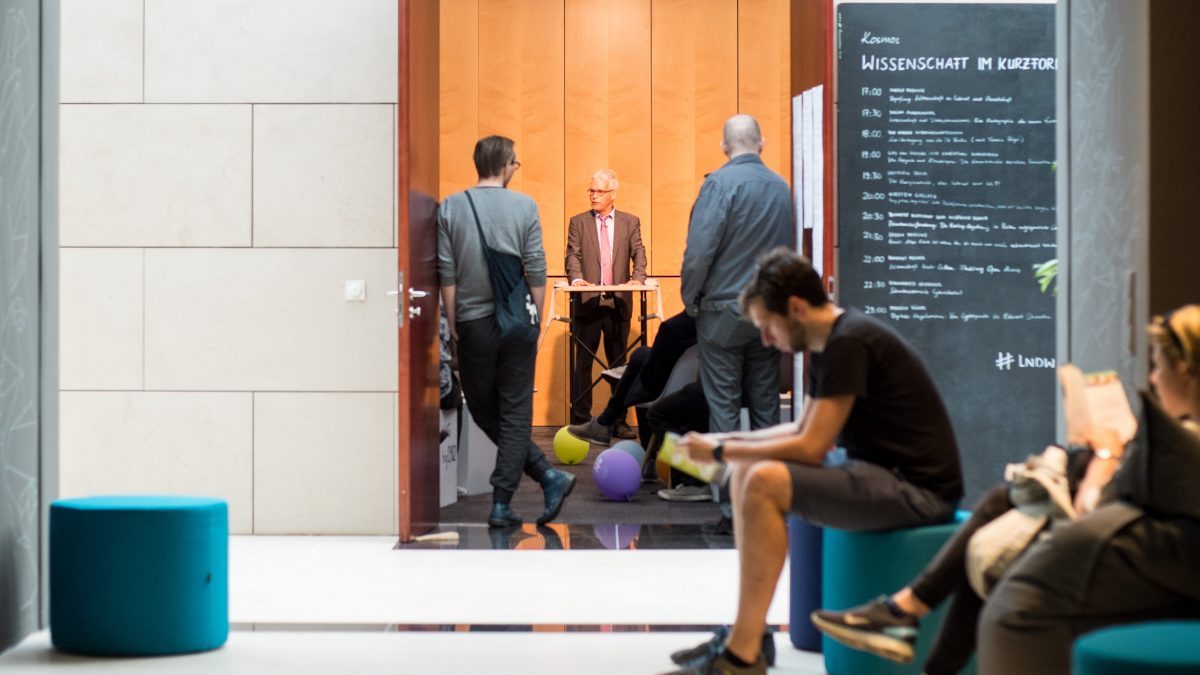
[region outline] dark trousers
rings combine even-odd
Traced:
[[[1000,484],[986,492],[972,510],[972,515],[943,546],[933,560],[909,586],[917,598],[933,609],[949,598],[953,596],[940,630],[924,666],[924,672],[929,675],[958,674],[966,665],[975,651],[976,639],[976,628],[983,601],[969,585],[966,572],[966,549],[971,536],[982,527],[1006,512],[1012,507],[1008,495],[1007,484]]]
[[[572,340],[572,348],[575,352],[575,368],[571,376],[570,394],[571,398],[571,420],[573,424],[583,423],[591,419],[592,394],[589,388],[593,380],[592,374],[593,358],[603,340],[605,357],[609,368],[620,366],[625,363],[624,354],[628,344],[629,322],[623,315],[623,307],[605,306],[597,299],[577,304],[572,319],[572,332],[577,340]],[[623,410],[619,420],[625,420]],[[619,304],[624,304],[619,300],[615,300]]]
[[[639,378],[645,365],[649,361],[651,354],[651,349],[646,347],[638,347],[630,357],[623,375],[614,387],[608,403],[599,417],[599,421],[603,424],[610,425],[617,421],[625,419],[628,405],[627,401],[630,393],[635,383]]]
[[[707,433],[709,428],[709,411],[702,385],[696,381],[662,398],[648,408],[647,417],[648,424],[660,442],[666,431],[682,435],[690,431]],[[671,468],[671,485],[704,485],[705,482]]]
[[[1079,520],[1053,529],[1052,537],[1034,544],[1013,566],[992,591],[979,621],[979,674],[1059,675],[1070,672],[1071,650],[1075,637],[1108,626],[1154,620],[1198,618],[1200,609],[1200,522],[1185,518],[1158,518],[1134,513],[1132,522],[1123,512],[1137,509],[1118,502],[1108,504]]]
[[[494,502],[509,503],[519,484],[522,472],[539,481],[551,466],[543,452],[531,439],[532,403],[536,350],[536,341],[501,340],[493,315],[485,318],[457,323],[460,379],[467,406],[476,424],[497,447],[496,466],[490,478]]]

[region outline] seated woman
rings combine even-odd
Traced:
[[[1083,518],[1055,529],[1052,537],[1034,544],[1009,570],[989,596],[979,620],[979,664],[981,673],[1018,673],[1032,675],[1069,672],[1073,640],[1081,634],[1107,626],[1158,619],[1200,618],[1200,492],[1195,487],[1200,481],[1200,357],[1200,306],[1190,305],[1163,316],[1151,326],[1153,368],[1149,378],[1158,396],[1157,402],[1145,396],[1139,431],[1100,506]]]
[[[975,651],[977,621],[984,603],[968,583],[966,564],[967,543],[976,531],[1012,508],[1006,483],[987,491],[975,507],[970,518],[941,549],[936,557],[910,584],[889,596],[845,611],[816,610],[811,616],[815,626],[828,636],[848,646],[904,663],[913,660],[919,619],[953,596],[945,620],[923,668],[928,675],[959,673]],[[1154,366],[1150,379],[1167,411],[1178,418],[1200,419],[1200,306],[1189,305],[1152,322],[1148,329],[1151,335]],[[1101,488],[1108,484],[1124,455],[1124,448],[1112,430],[1100,429],[1087,440],[1091,451],[1073,453],[1069,473],[1076,512],[1082,517],[1094,508]],[[994,672],[1024,672],[1005,668]]]

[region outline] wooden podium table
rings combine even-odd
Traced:
[[[648,319],[663,320],[661,288],[656,279],[648,278],[643,284],[589,285],[571,286],[567,281],[557,281],[551,289],[545,321],[538,342],[539,352],[552,322],[560,321],[568,324],[571,342],[582,344],[575,335],[573,324],[580,293],[632,292],[638,295],[640,316],[640,336],[626,347],[620,356],[626,356],[635,346],[644,346],[648,345],[647,330]],[[557,299],[562,292],[568,295],[568,316],[563,316],[556,313]],[[584,392],[569,392],[569,399],[571,404],[583,394],[592,390],[602,379],[596,377]],[[576,349],[569,348],[569,373],[574,373],[576,366]],[[647,313],[647,293],[653,293],[656,301],[654,313]],[[584,345],[592,359],[606,369],[611,366]],[[605,355],[611,362],[613,355]],[[571,379],[568,374],[568,390]]]

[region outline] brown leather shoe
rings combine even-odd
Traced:
[[[613,435],[618,438],[623,439],[637,439],[638,437],[636,430],[624,421],[618,421],[613,427]]]

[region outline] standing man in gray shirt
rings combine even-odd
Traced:
[[[483,247],[522,258],[526,280],[539,316],[545,299],[546,265],[537,206],[530,197],[506,188],[519,166],[511,138],[491,135],[477,142],[473,156],[479,179],[474,187],[446,198],[438,209],[438,268],[442,299],[452,333],[458,341],[459,369],[466,404],[475,422],[497,447],[496,466],[490,478],[493,489],[493,505],[488,520],[489,527],[518,527],[523,521],[509,506],[523,472],[541,484],[546,508],[537,521],[541,525],[557,517],[576,480],[571,474],[553,469],[541,449],[531,440],[532,400],[537,339],[502,338],[495,317],[495,301]],[[480,239],[480,227],[486,240]]]
[[[744,403],[749,409],[752,429],[771,427],[779,422],[779,356],[777,350],[764,345],[756,328],[742,317],[737,296],[754,275],[756,257],[778,246],[790,246],[794,240],[792,204],[787,183],[764,165],[760,157],[764,145],[758,122],[749,115],[734,115],[724,125],[722,147],[729,160],[723,167],[708,175],[693,206],[682,268],[682,295],[686,312],[696,317],[703,387],[710,410],[710,431],[714,433],[733,431],[739,426],[740,410]]]

